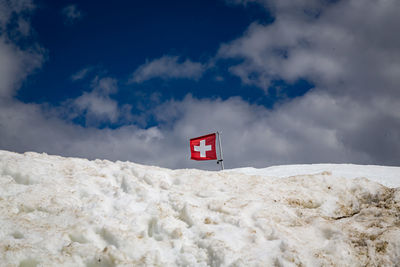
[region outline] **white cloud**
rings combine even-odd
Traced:
[[[114,124],[121,121],[124,122],[129,122],[132,116],[130,115],[131,105],[123,105],[120,108],[117,102],[109,96],[118,92],[118,82],[116,79],[109,77],[101,77],[103,78],[96,77],[91,84],[92,91],[83,93],[82,95],[74,99],[70,99],[64,102],[62,106],[57,111],[65,116],[64,117],[70,120],[75,118],[84,117],[86,126],[90,126],[95,127],[103,123],[109,123]]]
[[[91,86],[95,92],[96,92],[102,95],[108,95],[117,93],[118,89],[118,82],[116,79],[109,77],[104,77],[102,78],[96,77],[92,82]]]
[[[64,16],[64,20],[65,24],[73,24],[80,20],[83,16],[83,14],[81,10],[80,11],[76,4],[72,4],[67,6],[62,9],[62,15]]]
[[[115,123],[119,117],[118,106],[116,101],[107,96],[100,95],[94,92],[85,93],[79,97],[73,100],[72,106],[76,111],[76,116],[80,115],[85,114],[86,121],[87,125],[93,125],[95,126],[100,123],[106,122]]]
[[[45,57],[45,50],[38,45],[34,45],[31,47],[26,49],[22,49],[13,43],[10,37],[12,35],[24,36],[30,32],[25,30],[30,26],[21,26],[21,23],[17,23],[17,26],[12,26],[9,22],[13,16],[18,21],[22,20],[28,23],[26,19],[23,18],[24,13],[34,9],[34,7],[30,1],[1,1],[0,4],[0,98],[8,98],[14,96],[24,79],[36,69],[42,65]]]
[[[304,97],[283,105],[275,110],[269,110],[261,106],[251,105],[237,97],[226,100],[199,100],[188,96],[184,100],[165,102],[154,111],[156,118],[161,123],[157,128],[141,129],[133,125],[124,126],[114,130],[108,129],[85,128],[62,121],[50,113],[44,113],[40,106],[17,103],[1,107],[0,123],[8,123],[1,133],[0,147],[17,151],[32,150],[71,156],[82,156],[92,158],[105,158],[113,160],[130,160],[135,162],[172,167],[188,167],[218,169],[215,162],[203,163],[194,162],[189,160],[188,142],[189,138],[218,130],[222,130],[222,138],[226,167],[253,166],[261,167],[276,164],[295,163],[340,162],[394,164],[400,155],[400,136],[393,129],[384,133],[358,132],[360,125],[354,125],[353,121],[360,121],[364,126],[376,120],[370,116],[376,112],[360,105],[354,106],[351,101],[333,101],[328,94],[311,93]],[[363,141],[374,140],[367,151]],[[389,134],[387,139],[374,139],[383,134]],[[386,145],[392,145],[388,154]],[[395,123],[395,119],[388,119]],[[361,147],[357,148],[359,142]]]
[[[160,135],[156,129],[140,129],[134,126],[126,126],[115,130],[107,129],[97,129],[93,127],[86,128],[67,122],[56,117],[53,113],[44,111],[42,106],[31,104],[25,104],[18,102],[2,102],[0,106],[0,123],[1,127],[0,134],[1,138],[0,143],[0,149],[8,149],[12,151],[35,151],[72,156],[95,158],[119,159],[123,160],[136,158],[137,161],[146,162],[150,162],[154,155],[148,148],[152,143],[153,139],[157,140]]]
[[[157,78],[167,79],[174,78],[199,79],[206,70],[206,66],[200,63],[194,62],[188,59],[181,61],[178,56],[169,56],[167,55],[162,57],[148,62],[138,67],[132,75],[130,81],[133,82],[140,83],[150,79]]]
[[[400,5],[399,1],[367,1],[361,6],[358,1],[342,1],[332,4],[321,4],[317,8],[315,3],[325,3],[321,1],[300,1],[290,5],[287,1],[265,1],[269,4],[276,7],[276,21],[269,25],[252,24],[243,37],[221,46],[218,54],[219,58],[234,58],[244,60],[241,64],[236,65],[231,68],[232,73],[239,76],[245,84],[253,84],[267,90],[272,79],[283,79],[290,82],[300,78],[307,78],[321,87],[336,91],[344,87],[343,91],[354,90],[358,92],[374,90],[380,85],[394,82],[386,76],[397,69],[395,62],[399,62],[400,58],[397,48],[400,43],[400,38],[392,33],[396,31],[395,26],[400,24],[400,17],[396,15]],[[297,12],[308,9],[319,9],[319,16],[315,17],[306,12]],[[301,3],[302,9],[296,6]],[[398,79],[393,83],[398,85]]]
[[[71,80],[74,81],[78,81],[83,79],[94,69],[91,67],[86,67],[82,69],[72,75],[71,76]]]
[[[243,83],[259,86],[267,92],[272,80],[282,79],[289,83],[303,77],[315,84],[314,91],[290,104],[300,112],[307,111],[308,118],[316,126],[325,127],[334,130],[338,143],[351,151],[360,153],[359,159],[371,158],[376,163],[398,164],[398,160],[393,159],[399,156],[398,147],[400,126],[398,122],[398,108],[395,107],[400,98],[400,79],[398,75],[400,58],[398,51],[400,40],[399,35],[395,35],[396,25],[400,25],[400,17],[396,14],[400,7],[400,2],[390,0],[386,1],[341,1],[334,3],[319,1],[259,1],[266,6],[273,9],[276,21],[269,25],[252,24],[242,37],[229,43],[222,45],[218,54],[218,58],[239,59],[243,62],[230,68],[232,73],[240,77]],[[325,96],[311,103],[309,108],[299,106],[312,96],[317,94]],[[344,112],[338,112],[330,108],[339,106]],[[326,110],[319,108],[322,103],[326,106]],[[282,107],[276,111],[283,111]]]
[[[23,0],[15,1],[9,0],[11,1],[0,1],[0,28],[3,29],[10,23],[12,16],[18,16],[20,19],[20,16],[24,13],[30,12],[35,9],[35,5],[33,4],[32,0]]]

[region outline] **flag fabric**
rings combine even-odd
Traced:
[[[212,133],[212,134],[205,135],[203,136],[190,139],[190,143],[191,157],[192,160],[200,160],[198,161],[207,160],[216,160],[217,158],[216,147],[216,133]]]

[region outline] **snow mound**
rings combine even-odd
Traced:
[[[395,266],[400,264],[400,189],[396,188],[400,180],[400,168],[389,167],[346,165],[309,165],[283,166],[258,170],[250,168],[216,172],[209,172],[197,170],[171,170],[125,162],[95,161],[33,153],[17,154],[0,150],[0,266],[283,266]],[[391,187],[369,180],[371,176],[375,181],[388,182]],[[365,178],[356,178],[361,172]]]
[[[284,177],[299,175],[305,175],[316,174],[324,172],[330,172],[332,176],[349,178],[349,179],[364,177],[368,177],[368,179],[379,183],[388,187],[400,187],[400,167],[393,167],[372,165],[368,165],[340,164],[309,164],[307,165],[288,165],[276,166],[259,169],[249,167],[231,170],[230,171],[251,175],[259,175],[283,178]]]

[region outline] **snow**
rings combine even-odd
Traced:
[[[70,158],[34,153],[19,154],[0,150],[0,266],[362,266],[394,266],[400,264],[400,167],[395,167],[327,164],[279,166],[262,169],[246,168],[214,172],[210,172],[190,169],[172,170],[126,162],[116,162]]]
[[[291,176],[317,174],[324,172],[329,172],[334,176],[338,177],[353,178],[368,177],[369,180],[377,182],[388,187],[400,187],[400,167],[394,167],[371,165],[363,165],[363,166],[351,164],[310,164],[308,165],[289,165],[275,166],[261,169],[251,168],[252,167],[229,170],[232,171],[250,175],[259,175],[282,178]]]

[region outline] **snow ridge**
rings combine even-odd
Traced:
[[[356,178],[347,171],[349,177],[336,175],[344,165],[318,165],[320,172],[306,172],[308,165],[297,165],[298,172],[288,165],[286,176],[284,165],[273,176],[271,170],[243,169],[215,172],[186,169],[182,170],[171,170],[126,162],[94,161],[32,153],[18,154],[0,150],[0,266],[322,266],[394,266],[400,264],[400,188],[388,187],[365,178]],[[385,181],[385,174],[390,173],[388,180],[394,184],[394,176],[400,177],[400,168],[382,166],[369,172],[372,177],[379,177],[380,181]],[[352,165],[353,173],[362,173],[365,166]]]

